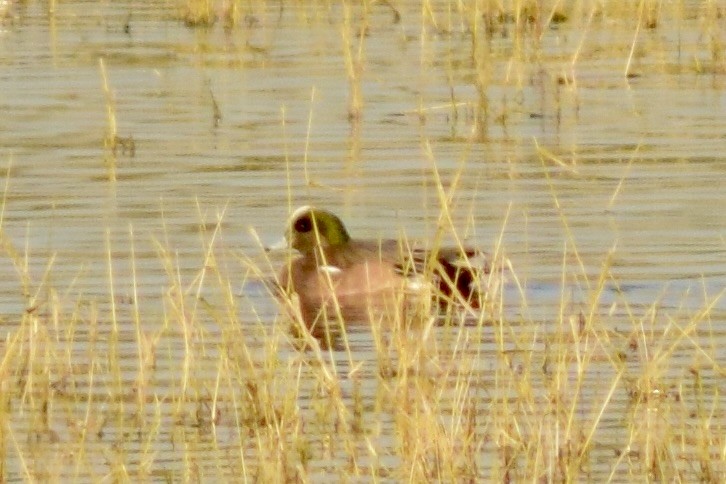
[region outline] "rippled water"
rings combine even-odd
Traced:
[[[374,4],[367,15],[365,36],[345,36],[347,15],[354,31],[362,25],[364,12],[337,5],[313,6],[261,3],[244,7],[242,22],[235,27],[188,28],[166,2],[60,2],[50,15],[44,2],[6,3],[0,32],[0,161],[5,176],[0,293],[5,353],[21,327],[21,315],[37,311],[55,349],[24,347],[21,353],[43,351],[68,363],[42,376],[58,394],[75,396],[51,409],[46,417],[51,437],[30,435],[33,412],[12,413],[39,395],[17,394],[8,397],[14,440],[6,435],[4,474],[7,480],[44,476],[57,463],[63,475],[94,479],[112,472],[114,458],[157,479],[175,478],[191,468],[183,456],[196,455],[199,475],[209,477],[222,461],[232,475],[262,458],[234,423],[245,412],[226,400],[217,435],[188,420],[209,403],[180,403],[179,373],[189,368],[199,382],[215,382],[221,352],[230,350],[239,335],[213,317],[203,318],[191,341],[164,323],[171,314],[197,314],[199,307],[174,308],[169,288],[175,279],[194,296],[216,222],[222,229],[213,241],[220,270],[229,277],[248,345],[265,358],[277,309],[259,280],[273,272],[250,228],[266,242],[280,237],[291,206],[310,203],[331,208],[343,216],[354,236],[432,236],[439,212],[434,167],[446,187],[456,180],[454,226],[470,242],[491,250],[500,239],[523,290],[510,279],[503,302],[515,336],[497,336],[498,325],[472,329],[463,346],[451,345],[444,327],[436,330],[441,368],[468,354],[480,429],[496,426],[496,396],[485,389],[502,387],[501,354],[514,354],[512,367],[527,372],[544,363],[544,342],[557,340],[559,310],[586,311],[606,259],[610,274],[597,304],[626,348],[632,321],[641,318],[657,333],[675,320],[683,326],[705,307],[710,311],[694,337],[700,348],[711,348],[713,364],[703,370],[708,388],[724,395],[726,288],[726,87],[722,31],[708,23],[709,2],[688,2],[676,23],[674,10],[664,9],[659,27],[640,31],[629,78],[624,75],[634,34],[634,23],[605,15],[587,23],[587,14],[543,30],[540,41],[518,45],[514,20],[505,20],[479,53],[485,66],[477,73],[464,17],[445,2],[435,2],[438,29],[421,16],[420,6],[406,1],[396,23],[389,7]],[[381,387],[374,341],[366,330],[351,334],[351,351],[330,354],[341,376],[360,365],[356,378],[342,380],[346,403],[362,395],[365,423],[376,427],[360,450],[380,449],[376,466],[396,468],[396,427],[388,418],[394,398]],[[118,338],[120,388],[128,386],[127,405],[147,420],[161,412],[163,425],[157,434],[127,440],[130,422],[104,422],[97,446],[77,444],[72,423],[82,418],[88,398],[115,407],[113,369],[94,363],[114,335]],[[628,395],[619,391],[612,399],[584,474],[595,480],[611,475],[614,451],[623,451]],[[325,427],[309,434],[313,450],[308,475],[333,478],[337,464],[349,464],[344,452],[325,451]],[[158,337],[149,393],[139,395],[137,309],[146,338]],[[345,38],[356,56],[360,46],[360,86],[363,103],[360,120],[350,120]],[[303,413],[320,406],[315,371],[303,365],[297,381],[299,407]],[[593,364],[582,395],[601,402],[597,379],[612,382],[616,372],[606,353]],[[502,448],[487,440],[479,448],[477,477],[492,476]],[[134,151],[104,149],[108,105],[114,110],[119,138],[133,141]],[[664,375],[681,382],[683,367],[696,364],[695,346],[674,352]],[[476,75],[486,76],[487,122],[476,128]],[[200,293],[206,303],[224,308],[222,288],[205,280]],[[287,366],[299,364],[311,356],[286,345],[276,349]],[[81,449],[89,454],[81,471],[61,466]],[[246,276],[245,256],[262,265],[262,276]],[[714,429],[724,428],[723,402],[717,401]],[[19,367],[3,365],[18,380],[32,379]],[[156,454],[153,463],[139,462],[149,445]],[[103,89],[104,70],[113,97],[110,102]],[[189,361],[190,345],[200,348],[199,359]],[[625,465],[614,472],[617,480],[628,479]],[[533,386],[545,386],[541,375],[532,377]],[[462,369],[441,376],[455,381]],[[582,415],[598,411],[583,403]],[[110,301],[117,303],[115,322]]]

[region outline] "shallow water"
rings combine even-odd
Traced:
[[[434,330],[442,381],[469,374],[480,433],[498,424],[494,408],[510,387],[500,382],[502,353],[522,358],[511,366],[527,373],[545,358],[544,340],[557,340],[559,312],[586,313],[604,263],[610,274],[596,306],[625,347],[636,320],[668,341],[675,320],[683,327],[704,308],[710,308],[690,346],[681,342],[663,373],[664,385],[686,382],[686,367],[701,365],[707,388],[722,396],[726,390],[717,378],[726,360],[726,210],[726,80],[723,61],[709,57],[708,3],[690,2],[678,23],[667,9],[658,28],[640,32],[631,79],[624,76],[634,26],[614,16],[586,24],[587,15],[544,30],[538,48],[530,38],[520,46],[511,20],[486,44],[485,71],[489,113],[484,127],[473,127],[478,104],[469,33],[462,18],[444,2],[435,3],[439,29],[422,20],[419,6],[406,3],[396,24],[389,8],[378,4],[370,9],[365,37],[351,37],[354,53],[363,41],[361,119],[350,120],[344,31],[347,13],[358,26],[363,12],[334,5],[317,8],[263,3],[247,7],[242,25],[232,28],[186,28],[167,3],[61,2],[50,15],[44,2],[11,3],[0,24],[0,161],[5,175],[0,293],[4,341],[25,333],[21,316],[38,310],[40,327],[27,334],[49,334],[46,348],[23,347],[23,354],[45,351],[65,362],[42,376],[57,394],[71,395],[47,415],[48,436],[33,436],[31,410],[12,415],[15,445],[5,447],[4,478],[9,481],[53,473],[93,480],[114,472],[113,461],[125,461],[131,471],[155,480],[189,475],[191,455],[201,477],[253,468],[264,459],[234,423],[246,413],[226,399],[217,429],[192,420],[210,404],[180,400],[179,373],[190,370],[203,396],[219,372],[220,355],[242,336],[263,363],[275,337],[282,366],[301,364],[297,404],[304,415],[325,403],[316,391],[316,370],[300,363],[312,356],[287,344],[274,322],[278,308],[259,282],[273,271],[250,228],[265,242],[279,238],[291,206],[309,203],[331,208],[344,217],[353,235],[425,238],[435,233],[439,207],[434,166],[446,188],[457,180],[453,226],[468,242],[492,250],[499,242],[517,274],[505,286],[503,306],[515,335],[496,339],[498,325],[471,328],[467,345],[451,347],[446,327]],[[357,378],[341,380],[347,404],[362,398],[365,424],[373,427],[358,451],[330,451],[325,418],[309,437],[313,451],[307,472],[311,477],[335,479],[351,454],[366,455],[395,478],[397,433],[371,334],[362,330],[351,334],[350,349],[329,355],[341,376],[360,363]],[[593,480],[627,480],[627,465],[613,463],[614,452],[625,449],[622,418],[632,407],[625,392],[617,392],[607,408],[584,474]],[[157,433],[124,439],[134,422],[104,421],[97,445],[79,444],[71,423],[82,419],[89,398],[117,410],[116,388],[128,388],[126,413],[149,420],[159,413],[163,423]],[[205,306],[226,307],[220,283],[198,279],[218,221],[222,231],[213,240],[219,270],[230,277],[243,336],[208,315],[189,334],[165,324],[172,314],[201,314]],[[603,397],[597,380],[613,381],[615,369],[604,356],[591,366],[582,399]],[[494,476],[501,448],[489,441],[478,447],[476,477]],[[114,112],[119,137],[133,140],[134,152],[104,148],[109,104]],[[180,309],[172,305],[175,279],[191,296],[199,292],[205,303]],[[155,365],[140,364],[136,309],[144,337],[154,340]],[[113,380],[113,362],[93,364],[117,336],[121,382]],[[10,396],[12,409],[35,407],[26,393]],[[80,470],[63,465],[80,449],[88,454]],[[245,256],[263,267],[263,274],[246,276]],[[142,366],[151,379],[143,396],[136,386]],[[717,402],[713,428],[724,427],[723,402]],[[704,364],[695,348],[710,348],[714,365]],[[466,370],[448,364],[461,358],[475,366]],[[103,90],[103,68],[113,97],[109,102]],[[532,377],[533,387],[544,388],[543,375]],[[9,373],[24,381],[20,365]],[[283,378],[278,390],[296,386]],[[532,353],[519,353],[526,340]],[[503,394],[486,393],[495,384]],[[583,404],[582,415],[596,411]]]

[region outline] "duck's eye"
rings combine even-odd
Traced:
[[[313,226],[311,218],[309,216],[305,216],[295,221],[294,226],[294,230],[299,233],[306,233],[312,230]]]

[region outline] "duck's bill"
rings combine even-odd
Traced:
[[[271,244],[269,244],[265,246],[265,252],[284,250],[289,248],[289,246],[288,242],[286,238],[282,237],[282,238],[275,242]]]

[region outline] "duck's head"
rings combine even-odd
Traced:
[[[285,236],[290,247],[304,254],[310,253],[318,246],[322,248],[339,247],[344,245],[350,241],[350,237],[343,223],[336,215],[329,211],[308,206],[303,206],[294,211],[288,222]]]

